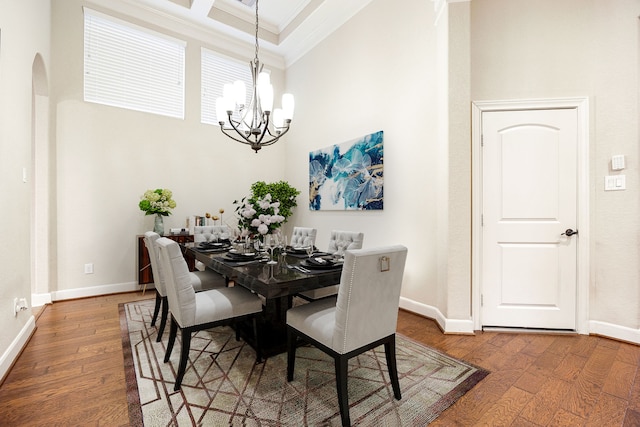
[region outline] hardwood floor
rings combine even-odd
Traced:
[[[443,335],[432,320],[402,311],[399,317],[398,332],[455,356],[490,370],[491,374],[442,414],[432,425],[440,426],[640,426],[640,346],[592,336],[497,333],[481,333],[475,336]],[[47,306],[38,318],[36,332],[0,387],[0,426],[88,425],[125,426],[129,424],[118,309],[118,303],[154,297],[154,293],[130,293],[60,302]]]

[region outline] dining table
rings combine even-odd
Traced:
[[[342,271],[342,262],[334,260],[330,254],[316,251],[309,256],[305,251],[291,249],[284,254],[278,253],[273,257],[276,262],[272,264],[268,263],[270,256],[266,253],[254,253],[237,250],[235,246],[208,246],[197,243],[183,243],[186,258],[192,257],[206,266],[224,276],[235,286],[242,286],[263,297],[263,315],[258,324],[258,338],[263,355],[267,357],[286,352],[287,337],[286,324],[286,311],[294,305],[294,296],[302,292],[339,284]],[[239,330],[241,337],[255,349],[258,344],[254,342],[251,323],[235,325]]]

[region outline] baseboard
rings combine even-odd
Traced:
[[[52,301],[58,301],[82,298],[128,292],[142,291],[143,287],[136,282],[130,282],[126,283],[95,286],[84,288],[80,288],[58,291],[51,292]],[[153,290],[155,286],[151,283],[146,285],[146,290]]]
[[[10,369],[24,347],[28,342],[35,329],[35,317],[32,315],[19,333],[0,358],[0,383],[1,385]]]
[[[622,326],[599,321],[589,321],[589,334],[594,335],[598,335],[618,340],[640,345],[640,329],[635,329]]]
[[[34,307],[39,307],[48,304],[52,303],[52,295],[51,293],[48,293],[44,294],[32,294],[31,297],[31,306]]]
[[[437,308],[402,297],[400,299],[400,308],[413,312],[432,319],[436,322],[445,334],[474,334],[473,322],[471,319],[467,320],[455,319],[447,319]]]
[[[474,334],[473,320],[447,319],[437,308],[402,297],[400,299],[400,308],[404,309],[434,320],[439,326],[445,334]],[[589,321],[589,335],[596,335],[640,345],[640,329],[635,329],[622,326],[599,321]]]

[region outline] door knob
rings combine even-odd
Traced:
[[[574,231],[573,229],[569,228],[567,229],[566,229],[564,233],[560,234],[562,235],[571,236],[575,234],[576,234],[577,236],[578,232],[577,230]]]

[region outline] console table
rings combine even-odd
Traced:
[[[137,235],[138,243],[138,284],[142,286],[153,282],[153,278],[149,255],[145,244],[143,235]],[[182,245],[194,241],[194,236],[187,234],[171,234],[162,236],[177,242]],[[193,257],[185,257],[190,271],[195,271],[195,261]]]

